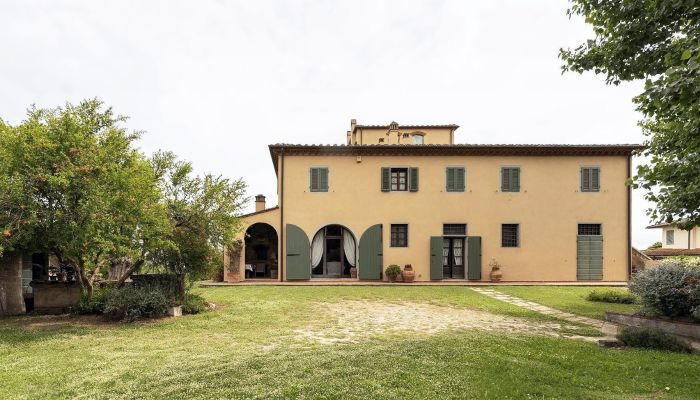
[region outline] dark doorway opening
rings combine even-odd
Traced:
[[[319,278],[346,278],[350,277],[350,269],[356,265],[356,242],[354,236],[350,231],[340,225],[328,225],[317,232],[311,244],[312,264],[312,277]]]

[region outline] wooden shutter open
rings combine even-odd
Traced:
[[[298,226],[291,224],[286,224],[286,277],[291,280],[298,279],[310,279],[311,268],[310,243],[306,233]]]
[[[440,236],[430,237],[430,278],[434,280],[438,280],[443,279],[443,238]]]
[[[468,236],[467,239],[467,278],[471,280],[481,280],[481,237],[475,236]]]
[[[417,167],[413,167],[409,169],[409,191],[413,192],[417,192],[418,191],[419,179],[418,169]]]
[[[381,279],[383,259],[382,228],[382,224],[377,224],[368,228],[362,235],[359,242],[358,279]]]
[[[386,168],[385,167],[381,168],[381,178],[380,176],[381,184],[381,191],[384,192],[389,192],[391,189],[391,172],[390,168]]]

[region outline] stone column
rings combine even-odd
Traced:
[[[26,312],[22,289],[22,265],[23,258],[21,252],[6,252],[0,259],[0,315],[10,315],[21,314]]]

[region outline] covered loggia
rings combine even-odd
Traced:
[[[245,234],[245,272],[246,278],[266,278],[277,279],[278,275],[278,236],[276,231],[271,225],[264,223],[256,223],[248,227]]]

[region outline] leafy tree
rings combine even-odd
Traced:
[[[2,126],[0,162],[3,174],[0,185],[10,190],[0,201],[0,224],[3,228],[4,247],[18,247],[55,254],[61,263],[71,265],[76,269],[78,280],[91,297],[96,274],[113,258],[125,256],[143,256],[154,248],[167,247],[170,227],[160,189],[149,161],[132,144],[138,137],[137,133],[128,133],[120,125],[126,118],[114,116],[111,109],[102,110],[102,103],[96,100],[87,100],[76,106],[69,104],[62,108],[50,109],[30,109],[26,120],[16,127]]]
[[[648,249],[655,249],[662,248],[663,245],[662,244],[660,241],[656,241],[658,242],[655,242],[648,247]]]
[[[585,72],[590,71],[605,75],[607,83],[616,85],[623,81],[645,79],[645,91],[633,99],[644,118],[640,123],[647,138],[642,154],[650,157],[650,164],[639,166],[632,187],[646,189],[645,197],[656,204],[656,208],[648,211],[651,218],[657,222],[678,222],[679,227],[686,228],[700,224],[700,0],[671,0],[667,1],[649,0],[572,0],[569,16],[580,15],[593,27],[594,37],[574,49],[560,50],[560,57],[564,60],[563,71]]]
[[[154,263],[163,266],[170,272],[187,274],[192,279],[208,278],[216,268],[221,268],[222,253],[224,245],[231,245],[235,234],[239,228],[239,221],[236,216],[246,201],[245,194],[246,185],[241,179],[233,181],[222,177],[206,174],[202,176],[192,176],[192,165],[188,162],[178,161],[174,154],[169,152],[157,152],[152,159],[152,163],[159,179],[164,196],[172,229],[171,239],[175,246],[163,249],[154,256]]]

